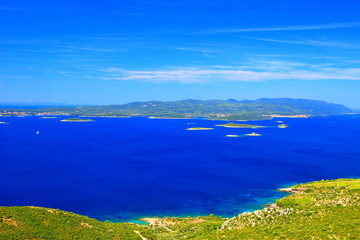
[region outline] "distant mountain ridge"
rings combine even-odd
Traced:
[[[41,115],[45,113],[49,114],[60,115],[95,116],[141,116],[171,118],[192,118],[201,117],[215,119],[240,120],[263,119],[267,119],[276,115],[287,116],[302,115],[307,116],[330,115],[337,115],[353,113],[354,111],[340,104],[328,103],[324,101],[303,99],[281,98],[261,98],[256,100],[245,100],[239,101],[234,99],[222,100],[201,100],[191,99],[176,101],[160,101],[134,102],[118,105],[67,107],[51,107],[36,109],[30,109],[24,110],[27,115]],[[0,113],[5,113],[2,109]]]

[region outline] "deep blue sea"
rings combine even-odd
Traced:
[[[277,119],[249,122],[269,127],[254,130],[263,136],[230,138],[224,136],[252,133],[253,129],[235,129],[213,126],[225,122],[199,119],[151,119],[138,117],[128,118],[94,118],[95,122],[59,122],[63,118],[47,119],[36,117],[1,117],[0,120],[8,124],[0,124],[0,206],[18,206],[29,205],[56,208],[81,214],[101,220],[122,221],[135,221],[139,218],[149,216],[193,216],[214,214],[229,217],[234,216],[244,211],[249,211],[262,208],[265,204],[285,195],[276,191],[277,188],[299,183],[317,180],[360,176],[360,115],[321,117],[304,119]],[[186,131],[190,127],[214,127],[214,130],[202,131]],[[277,128],[277,120],[282,120],[290,127],[283,129]]]

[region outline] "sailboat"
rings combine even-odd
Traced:
[[[38,131],[37,130],[36,135],[39,135],[41,133]]]

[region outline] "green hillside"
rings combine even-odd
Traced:
[[[69,212],[54,209],[38,207],[0,207],[0,216],[2,220],[0,223],[0,239],[8,240],[33,239],[132,239],[136,240],[141,239],[140,235],[148,239],[156,239],[156,236],[151,233],[151,230],[131,223],[119,223],[101,222],[97,220]]]
[[[359,239],[360,233],[360,179],[339,179],[301,184],[281,190],[292,193],[261,210],[248,213],[243,213],[233,218],[227,219],[213,215],[193,218],[149,218],[144,220],[149,222],[149,226],[142,226],[131,223],[117,223],[103,222],[73,213],[55,209],[35,207],[0,207],[0,239],[143,239],[271,239]]]

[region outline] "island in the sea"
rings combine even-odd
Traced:
[[[278,128],[287,128],[289,126],[286,124],[280,124],[279,123]]]
[[[7,239],[144,239],[152,240],[159,239],[190,239],[201,240],[206,239],[210,240],[214,239],[358,239],[360,231],[360,179],[338,179],[336,180],[325,180],[297,185],[281,190],[290,193],[286,197],[279,199],[274,203],[266,205],[264,209],[251,212],[245,212],[231,218],[211,215],[207,216],[176,218],[172,217],[159,218],[157,217],[140,219],[147,222],[148,226],[131,223],[115,223],[107,221],[103,222],[84,216],[69,212],[56,209],[30,206],[18,207],[0,207],[0,239]]]
[[[70,118],[59,120],[62,122],[91,122],[95,120],[91,119],[86,119],[75,117],[71,118]]]
[[[314,116],[335,115],[354,113],[354,111],[342,105],[338,104],[328,103],[323,101],[302,99],[280,98],[263,98],[255,100],[246,100],[238,101],[234,99],[222,100],[196,100],[192,99],[177,101],[158,101],[136,102],[118,105],[85,106],[73,107],[52,107],[29,109],[0,109],[0,116],[66,116],[89,117],[125,117],[138,116],[154,118],[173,119],[201,118],[221,120],[237,121],[258,120],[289,117],[294,118],[302,118]]]
[[[0,124],[6,124],[6,122],[0,122]]]
[[[249,134],[244,134],[247,136],[260,136],[262,135],[254,132]]]
[[[194,127],[192,128],[188,128],[185,130],[213,130],[213,128],[198,127]]]
[[[250,124],[245,124],[231,123],[228,123],[224,124],[219,124],[215,126],[220,126],[230,128],[254,128],[252,129],[261,128],[265,128],[265,126],[254,125]]]

